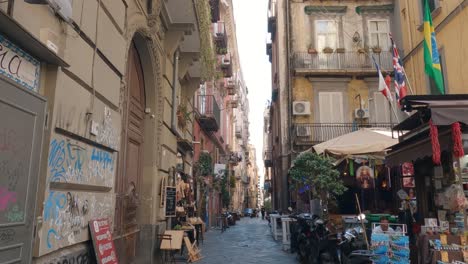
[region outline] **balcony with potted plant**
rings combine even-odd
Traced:
[[[217,48],[222,49],[227,49],[227,45],[228,41],[226,32],[225,27],[225,23],[221,21],[217,21],[219,22],[212,23],[211,30],[214,42],[215,42]],[[220,54],[224,54],[226,53],[222,53]]]
[[[222,72],[224,77],[231,77],[233,76],[233,72],[231,59],[231,55],[229,53],[225,55],[218,55],[217,59],[218,63],[218,70]]]

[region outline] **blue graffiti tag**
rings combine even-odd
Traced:
[[[105,169],[110,168],[108,169],[113,170],[113,157],[111,153],[101,150],[94,148],[93,149],[91,159],[92,161],[96,161]]]
[[[58,141],[55,139],[51,142],[50,146],[48,164],[52,180],[55,181],[65,180],[65,169],[63,166],[63,164],[65,160],[65,150],[64,146],[65,144],[64,140]]]
[[[48,248],[52,248],[51,242],[50,240],[50,236],[52,235],[56,238],[54,239],[60,240],[60,236],[58,234],[56,230],[52,229],[51,228],[48,232],[47,237],[47,246]]]
[[[67,199],[64,193],[57,193],[54,191],[50,191],[49,195],[45,203],[44,210],[44,221],[48,221],[50,219],[55,219],[58,217],[60,209],[63,209],[66,204]]]

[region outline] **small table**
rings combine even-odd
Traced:
[[[160,249],[163,250],[180,250],[182,247],[182,243],[184,235],[184,231],[174,230],[166,230],[163,235],[168,235],[172,236],[170,241],[164,239],[161,243]]]

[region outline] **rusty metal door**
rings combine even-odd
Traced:
[[[35,93],[16,86],[0,78],[0,263],[30,263],[32,257],[31,252],[33,238],[36,192],[37,194],[37,181],[39,174],[39,167],[45,116],[46,101]]]

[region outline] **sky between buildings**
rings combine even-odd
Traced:
[[[268,0],[233,0],[234,15],[236,26],[237,40],[241,66],[242,68],[244,79],[248,88],[248,97],[250,105],[249,122],[250,120],[250,143],[256,147],[256,160],[261,178],[261,182],[263,182],[264,173],[263,158],[263,113],[268,100],[271,98],[271,68],[266,51],[267,29],[267,22]]]

